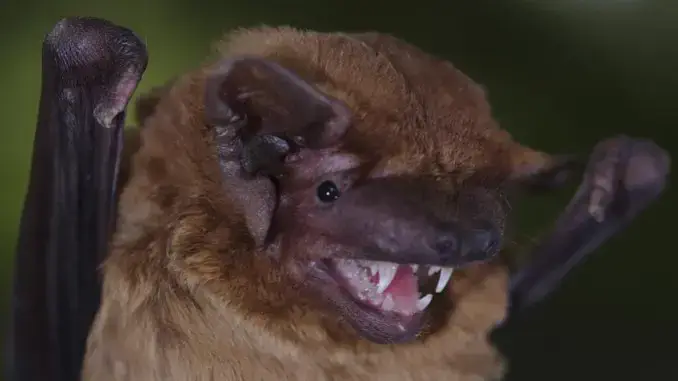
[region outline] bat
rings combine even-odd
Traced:
[[[554,290],[568,271],[658,195],[668,173],[667,154],[652,143],[625,138],[602,146],[591,157],[580,189],[533,260],[512,279],[499,260],[512,190],[557,186],[574,168],[569,156],[551,155],[519,144],[493,120],[483,89],[453,66],[391,36],[377,33],[322,33],[285,28],[244,29],[230,34],[215,59],[141,98],[137,111],[139,144],[128,163],[122,158],[121,116],[146,66],[146,49],[130,31],[99,19],[62,20],[45,40],[53,56],[67,51],[80,66],[46,68],[41,104],[50,99],[57,107],[41,106],[31,181],[22,220],[17,269],[12,356],[14,380],[35,379],[27,364],[50,364],[51,374],[71,380],[80,376],[82,380],[170,379],[373,380],[449,379],[462,380],[500,378],[505,362],[487,340],[487,334],[502,317],[514,318]],[[52,146],[37,144],[41,130],[85,131],[67,147],[79,153],[60,161]],[[89,96],[71,101],[46,73],[69,72]],[[70,229],[71,235],[49,235],[40,248],[24,243],[56,228]],[[54,189],[59,184],[68,184],[45,195],[31,189]],[[46,320],[26,319],[37,310]],[[63,104],[82,104],[72,113]],[[106,116],[107,125],[92,115]],[[60,309],[69,304],[88,307]]]

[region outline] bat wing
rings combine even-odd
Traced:
[[[101,286],[98,268],[108,249],[108,244],[115,222],[118,177],[123,141],[123,124],[127,105],[147,65],[147,51],[141,40],[130,30],[97,18],[66,18],[57,23],[44,40],[42,56],[42,86],[29,183],[22,214],[16,255],[11,326],[7,347],[9,380],[23,381],[36,380],[73,381],[79,379],[88,331],[99,304]]]
[[[557,220],[551,233],[533,251],[530,262],[513,276],[509,285],[509,303],[505,323],[522,315],[531,307],[552,293],[561,283],[569,272],[609,238],[622,230],[643,210],[659,197],[665,188],[670,169],[670,159],[668,153],[651,141],[620,136],[605,140],[594,148],[579,188],[567,207]]]

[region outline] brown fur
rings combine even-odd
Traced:
[[[436,296],[430,310],[440,318],[415,343],[381,346],[358,338],[344,325],[308,306],[271,259],[253,252],[252,244],[238,210],[220,190],[220,174],[211,139],[202,116],[206,71],[210,64],[177,80],[170,88],[145,99],[141,112],[141,148],[134,157],[130,177],[121,196],[118,226],[110,256],[104,267],[103,302],[90,335],[83,374],[85,380],[429,380],[487,380],[501,377],[502,361],[486,341],[487,330],[504,314],[506,271],[496,264],[482,264],[454,274],[450,295],[451,301]],[[350,35],[303,32],[287,28],[266,28],[236,32],[221,48],[220,56],[252,54],[275,60],[350,106],[356,117],[346,139],[356,152],[378,156],[383,170],[390,173],[427,172],[464,177],[484,170],[504,179],[525,176],[548,165],[550,157],[515,143],[493,120],[482,89],[448,63],[436,59],[392,37],[375,34]]]

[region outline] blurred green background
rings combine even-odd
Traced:
[[[4,179],[0,220],[0,293],[2,317],[6,318],[6,301],[10,291],[11,271],[17,227],[27,179],[40,84],[40,56],[42,39],[60,17],[75,15],[100,16],[133,29],[148,43],[150,62],[139,92],[144,91],[197,64],[208,54],[211,43],[231,28],[261,24],[284,24],[322,30],[390,32],[451,61],[488,89],[497,120],[519,139],[538,148],[559,153],[585,153],[600,139],[619,133],[651,138],[673,153],[678,146],[676,94],[678,86],[678,3],[666,0],[525,0],[503,1],[496,0],[383,2],[371,1],[222,1],[218,2],[123,0],[113,2],[22,0],[2,0],[0,11],[0,116],[0,178]],[[673,238],[678,199],[670,188],[662,199],[570,276],[561,291],[535,312],[533,318],[509,328],[501,336],[512,359],[512,378],[519,379],[621,379],[636,377],[678,380],[678,372],[671,361],[678,335],[677,323],[678,257]],[[523,202],[515,208],[520,220],[520,239],[528,241],[545,228],[572,193],[563,192]]]

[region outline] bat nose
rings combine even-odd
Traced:
[[[440,259],[441,265],[457,265],[469,262],[489,259],[496,253],[501,241],[501,232],[493,223],[485,221],[479,221],[465,227],[454,224],[447,224],[436,238],[433,248],[435,249]]]
[[[456,232],[449,232],[451,233],[444,234],[438,237],[438,239],[434,246],[435,249],[439,254],[443,258],[456,255],[454,253],[459,253],[461,248],[460,241]]]

